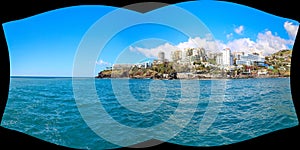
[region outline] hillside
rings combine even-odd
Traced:
[[[290,74],[291,60],[292,54],[292,50],[281,50],[273,54],[266,57],[266,61],[265,63],[270,66],[272,66],[268,68],[269,73],[272,74],[277,74],[287,76],[291,75]]]

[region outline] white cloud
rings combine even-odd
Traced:
[[[239,38],[241,39],[236,39],[227,43],[226,45],[225,43],[226,47],[228,47],[233,51],[239,52],[240,51],[247,52],[245,53],[249,52],[249,49],[254,48],[256,43],[249,38]]]
[[[279,51],[277,50],[288,49],[288,45],[293,45],[293,41],[291,40],[287,40],[280,37],[276,35],[273,35],[271,31],[267,31],[264,33],[259,33],[257,36],[256,45],[256,49],[261,50],[266,54],[270,54]]]
[[[242,25],[234,29],[235,33],[242,35],[240,34],[242,34],[244,30],[244,25],[243,27]]]
[[[108,62],[104,61],[101,59],[97,61],[96,60],[96,64],[100,66],[111,66],[112,64]]]
[[[157,57],[158,53],[161,51],[165,53],[165,57],[166,59],[170,59],[171,57],[170,58],[171,54],[171,51],[176,50],[179,48],[168,43],[166,43],[157,47],[148,49],[149,48],[134,47],[130,46],[128,50],[138,52],[144,55],[149,58],[153,57]]]
[[[267,31],[263,33],[258,33],[256,40],[254,41],[248,38],[242,38],[231,41],[226,44],[226,46],[230,48],[234,51],[241,51],[248,52],[252,52],[251,50],[258,52],[262,52],[264,55],[268,55],[272,53],[279,51],[277,50],[287,49],[289,48],[288,45],[293,45],[294,40],[287,40],[280,37],[276,35],[273,35],[271,31]]]
[[[171,51],[187,48],[201,47],[208,51],[216,52],[228,47],[234,52],[242,51],[246,53],[256,52],[260,52],[264,55],[268,55],[283,49],[287,49],[294,44],[294,40],[290,40],[284,39],[280,37],[276,34],[275,35],[270,31],[266,31],[258,34],[255,40],[251,40],[250,38],[241,38],[230,41],[226,43],[216,40],[209,40],[212,39],[207,37],[205,38],[196,37],[194,38],[190,38],[186,41],[180,43],[176,45],[172,45],[168,43],[166,43],[157,47],[148,49],[149,48],[134,47],[130,47],[131,51],[139,52],[147,57],[157,57],[159,51],[165,52],[165,57],[170,60],[171,56]]]
[[[177,50],[181,50],[187,48],[191,48],[202,47],[207,50],[212,51],[217,51],[226,47],[225,44],[221,43],[220,41],[216,41],[212,40],[214,38],[210,35],[206,35],[206,37],[204,38],[197,37],[193,38],[189,38],[188,41],[184,42],[182,42],[176,45],[172,45],[168,43],[158,46],[154,48],[150,48],[132,47],[132,46],[128,49],[131,51],[138,52],[149,58],[151,57],[155,57],[155,59],[160,51],[161,51],[165,53],[165,58],[170,60],[172,51]]]
[[[284,24],[284,27],[286,31],[287,31],[289,36],[293,39],[297,38],[296,37],[297,32],[299,27],[299,25],[293,25],[293,23],[291,22],[286,21]]]
[[[219,41],[215,41],[210,39],[211,38],[204,38],[197,37],[193,38],[189,38],[187,42],[183,42],[179,43],[176,47],[178,47],[180,49],[189,48],[202,47],[207,50],[212,51],[217,51],[224,48],[225,45]]]
[[[233,37],[233,33],[230,33],[226,35],[226,38],[229,39]]]

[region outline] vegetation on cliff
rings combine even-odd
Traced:
[[[98,73],[97,79],[98,78],[142,78],[150,78],[159,79],[163,78],[172,79],[176,79],[176,71],[173,67],[172,63],[166,62],[158,64],[154,64],[150,67],[146,68],[141,68],[135,65],[134,65],[129,69],[114,69],[104,70]]]

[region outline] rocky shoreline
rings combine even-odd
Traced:
[[[152,79],[165,80],[184,79],[203,80],[223,79],[240,79],[259,78],[282,78],[291,77],[287,75],[268,75],[270,74],[264,75],[244,75],[228,76],[230,75],[224,76],[216,74],[203,74],[183,73],[174,73],[170,75],[168,74],[163,74],[145,75],[146,76],[140,75],[132,76],[125,72],[124,72],[121,74],[115,74],[110,71],[103,71],[105,72],[101,72],[94,78],[107,79],[111,78],[120,79],[125,79],[123,78],[130,79]]]

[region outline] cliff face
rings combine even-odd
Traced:
[[[129,76],[128,71],[124,70],[120,70],[122,69],[118,70],[104,70],[98,73],[98,77],[97,75],[96,78],[128,78]]]
[[[172,63],[166,62],[165,63],[155,64],[153,66],[145,68],[140,68],[136,66],[133,65],[131,68],[122,68],[120,67],[116,69],[108,70],[104,70],[98,73],[98,77],[97,75],[96,78],[132,78],[136,79],[141,78],[162,79],[177,79],[177,75],[176,71],[172,68]]]
[[[161,73],[153,70],[149,68],[147,69],[138,69],[134,71],[132,70],[104,70],[98,73],[98,77],[97,75],[96,78],[129,78],[138,79],[142,78],[159,79],[177,79],[177,74],[176,72],[168,73]]]
[[[99,72],[97,77],[96,75],[96,78],[111,78],[111,70],[106,70]]]

